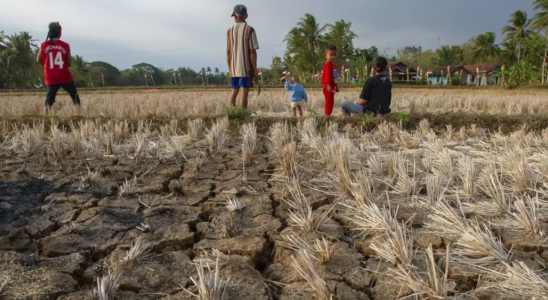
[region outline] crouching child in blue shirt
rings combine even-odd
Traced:
[[[298,112],[299,117],[302,117],[303,113],[302,112],[302,107],[308,100],[307,95],[303,86],[299,84],[299,78],[296,76],[291,76],[289,83],[286,77],[282,77],[282,81],[285,81],[285,87],[290,93],[290,97],[292,112],[292,116],[296,118]]]

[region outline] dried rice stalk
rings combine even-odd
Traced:
[[[276,122],[271,128],[270,131],[270,140],[273,144],[273,148],[272,150],[274,154],[281,152],[284,147],[292,142],[293,138],[287,123]]]
[[[473,198],[477,196],[476,172],[474,161],[469,158],[463,158],[458,161],[457,169],[461,180],[463,184],[462,195],[467,198]]]
[[[444,199],[444,195],[445,189],[442,184],[439,176],[428,176],[426,180],[428,199],[428,203],[430,207],[435,206],[436,204]]]
[[[216,122],[211,128],[207,130],[206,134],[206,138],[208,141],[210,148],[211,153],[218,153],[222,151],[224,147],[226,140],[226,132],[227,126],[223,123],[222,119]]]
[[[94,300],[114,300],[118,292],[119,286],[118,279],[119,281],[120,274],[116,275],[111,274],[109,270],[108,275],[96,279],[96,286],[93,290],[92,295]]]
[[[408,229],[405,224],[401,224],[395,220],[390,223],[391,229],[386,232],[385,239],[378,239],[372,243],[371,248],[377,253],[375,254],[384,260],[394,264],[400,264],[406,267],[410,267],[412,265],[412,261],[414,254],[412,247],[413,247],[413,239],[409,235]]]
[[[122,260],[127,263],[137,260],[141,256],[145,254],[149,249],[150,243],[147,243],[143,242],[143,236],[141,235],[137,237],[137,238],[133,243],[132,245]]]
[[[432,213],[428,216],[429,220],[425,225],[425,227],[439,234],[444,237],[454,241],[460,238],[469,228],[466,219],[444,201],[440,201],[437,205],[433,207]]]
[[[196,263],[196,267],[198,274],[198,279],[190,278],[198,290],[198,294],[194,294],[185,288],[183,288],[187,293],[199,300],[226,300],[230,299],[230,290],[234,285],[230,279],[224,279],[219,276],[219,258],[217,258],[214,272],[212,272],[210,266],[200,260]]]
[[[373,202],[374,198],[372,192],[374,186],[373,181],[366,173],[362,171],[358,171],[355,175],[353,180],[351,184],[351,194],[353,198],[361,204],[365,205]]]
[[[511,217],[516,225],[522,229],[526,230],[534,234],[537,234],[541,236],[545,235],[540,214],[539,215],[540,205],[538,198],[534,197],[527,197],[526,199],[528,203],[526,206],[526,202],[520,199],[514,202],[514,206],[518,213],[511,213]]]
[[[326,283],[320,276],[317,272],[314,266],[312,255],[306,250],[302,250],[293,255],[292,256],[293,266],[296,271],[307,283],[314,292],[316,299],[323,300],[332,300],[332,295],[328,288]]]
[[[197,118],[199,119],[190,120],[187,122],[188,128],[188,136],[193,140],[198,140],[202,137],[204,129],[204,123],[203,119]]]
[[[256,148],[257,140],[257,129],[254,123],[249,124],[245,124],[241,127],[242,145],[242,161],[247,164],[251,159]]]
[[[354,230],[358,232],[358,236],[363,237],[377,233],[383,233],[392,229],[393,224],[397,223],[396,218],[397,214],[397,210],[392,210],[384,208],[385,207],[380,208],[374,203],[369,203],[365,204],[360,202],[355,202],[351,203],[344,203],[341,205],[345,206],[345,213],[349,216],[351,216],[355,226]]]
[[[486,289],[493,290],[500,295],[515,297],[518,299],[531,299],[548,300],[548,282],[545,276],[540,275],[530,268],[523,262],[513,262],[511,265],[503,261],[506,270],[503,272],[491,269],[485,269],[489,275],[497,279],[497,282],[486,287]]]
[[[479,186],[482,191],[494,201],[498,208],[499,213],[510,212],[511,199],[505,195],[504,188],[496,172],[491,173],[485,172],[479,182]]]
[[[504,247],[500,239],[494,237],[490,229],[485,224],[472,226],[466,231],[456,243],[457,247],[455,254],[459,257],[459,261],[463,261],[473,265],[481,266],[497,264],[508,260],[511,255]]]

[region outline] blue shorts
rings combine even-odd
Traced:
[[[246,77],[231,77],[231,83],[232,89],[243,88],[248,89],[249,87],[248,82],[248,78]]]

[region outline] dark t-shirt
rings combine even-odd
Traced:
[[[392,95],[392,84],[388,76],[384,75],[377,75],[367,79],[367,81],[363,88],[360,99],[367,100],[367,104],[364,107],[364,113],[386,114],[391,112],[390,108]]]

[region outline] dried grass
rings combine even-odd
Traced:
[[[507,296],[514,297],[517,299],[537,299],[548,300],[548,283],[546,275],[540,275],[529,267],[524,262],[518,261],[511,264],[504,262],[505,270],[503,271],[499,271],[491,269],[485,269],[490,276],[491,276],[498,280],[484,288],[490,290],[491,290],[502,296]]]
[[[126,254],[123,259],[123,261],[127,263],[131,262],[136,261],[144,256],[145,256],[149,249],[150,243],[147,243],[143,241],[143,236],[141,235],[136,238],[136,239],[132,244],[132,245]]]
[[[410,232],[405,224],[401,224],[395,220],[390,223],[390,230],[386,231],[385,236],[377,238],[371,245],[371,249],[374,250],[377,256],[386,261],[395,264],[399,264],[407,267],[411,266],[414,254],[413,247],[413,238],[409,236]]]
[[[242,138],[242,162],[246,163],[250,162],[257,145],[257,129],[254,123],[244,124],[240,130]]]
[[[350,203],[341,203],[345,208],[345,214],[350,217],[355,227],[351,229],[358,232],[358,236],[363,237],[380,233],[384,233],[392,229],[392,226],[397,223],[396,219],[397,213],[397,209],[393,210],[382,207],[381,208],[374,203],[369,203],[365,204],[360,201],[355,201]]]
[[[242,205],[239,200],[240,199],[234,198],[232,198],[232,200],[229,196],[228,198],[225,205],[228,210],[232,212],[240,211],[244,209],[246,205]]]
[[[118,282],[120,277],[120,274],[115,275],[110,273],[110,270],[107,275],[96,279],[96,287],[93,289],[92,296],[94,300],[114,300],[118,292],[120,286]]]
[[[215,270],[212,272],[209,264],[200,260],[196,263],[196,267],[198,275],[197,279],[192,277],[190,278],[199,291],[196,295],[185,288],[183,288],[188,294],[200,300],[227,300],[231,298],[230,291],[234,285],[230,279],[224,279],[220,277],[219,266],[219,257],[215,264]]]
[[[455,253],[459,260],[459,261],[473,265],[482,266],[494,265],[506,261],[510,258],[511,254],[510,252],[506,250],[500,239],[496,238],[485,224],[470,226],[468,230],[464,232],[456,244],[457,247]]]
[[[218,153],[223,151],[226,140],[226,132],[228,125],[221,119],[214,123],[210,129],[208,129],[205,136],[208,142],[211,153]]]
[[[317,300],[332,300],[332,294],[329,290],[326,283],[317,272],[314,265],[312,255],[306,250],[302,250],[293,255],[292,256],[292,265],[298,275],[304,279],[313,291],[315,295]]]
[[[463,234],[469,230],[467,219],[456,210],[451,207],[444,201],[439,201],[436,206],[432,207],[432,213],[428,216],[429,220],[426,222],[425,227],[444,237],[454,241],[458,240]]]

